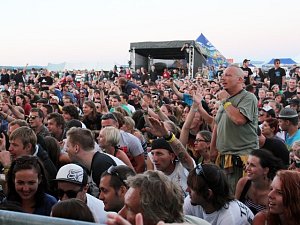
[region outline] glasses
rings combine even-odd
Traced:
[[[115,166],[111,166],[107,171],[107,173],[111,175],[111,176],[115,176],[123,183],[125,187],[128,187],[124,180],[122,179],[124,178],[121,178],[120,174],[117,172],[115,168],[116,168]]]
[[[276,62],[275,64],[280,64],[280,62]]]
[[[65,194],[69,199],[72,198],[76,198],[78,193],[81,191],[82,191],[82,187],[77,191],[71,190],[65,191],[61,189],[57,189],[57,196],[60,198],[58,199],[62,199]]]
[[[209,141],[202,139],[195,139],[194,143],[195,141],[195,143],[198,142],[196,143],[201,142],[209,142]]]
[[[112,119],[116,121],[117,121],[117,119],[114,114],[110,113],[109,113],[102,115],[101,119],[104,120]]]
[[[38,116],[29,116],[28,118],[32,120],[36,119]]]

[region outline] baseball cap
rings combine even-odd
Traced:
[[[156,139],[152,141],[151,150],[159,149],[163,149],[173,152],[173,151],[170,145],[165,139],[161,138],[157,139]]]
[[[83,168],[81,166],[74,164],[71,163],[63,166],[59,169],[58,173],[57,173],[55,181],[61,181],[68,182],[81,185],[85,185],[87,182],[87,175]]]
[[[297,110],[295,110],[291,108],[285,108],[281,110],[278,117],[280,119],[292,119],[298,117],[298,115],[296,111]]]
[[[41,99],[36,100],[36,103],[48,104],[48,99],[43,98],[39,98]]]
[[[247,61],[251,61],[248,59],[244,59],[243,62],[244,63],[249,62]]]
[[[51,96],[51,98],[57,101],[58,102],[59,102],[59,98],[56,96]]]
[[[276,115],[274,110],[271,106],[267,105],[263,107],[262,110],[266,112],[267,112],[267,114],[274,118],[275,118]]]

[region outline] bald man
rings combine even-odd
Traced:
[[[241,68],[231,64],[223,73],[221,79],[221,83],[223,87],[223,93],[218,96],[222,98],[222,103],[220,106],[215,119],[216,125],[214,128],[211,149],[212,156],[216,158],[219,151],[219,156],[216,162],[221,168],[225,169],[228,179],[233,191],[235,190],[235,186],[238,180],[243,174],[243,167],[246,162],[248,156],[251,151],[258,148],[258,138],[257,134],[258,114],[257,99],[255,95],[243,89],[244,83],[244,74]]]

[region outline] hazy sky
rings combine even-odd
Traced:
[[[97,62],[105,68],[111,68],[115,64],[126,64],[130,57],[128,51],[131,42],[150,41],[195,40],[202,32],[226,58],[232,58],[238,63],[245,58],[266,61],[274,57],[296,57],[300,62],[300,0],[253,0],[249,1],[235,0],[184,0],[54,0],[1,0],[0,23],[1,27],[0,40],[0,65],[25,65],[28,61],[29,65],[45,65],[49,62],[54,63],[68,62],[77,63]]]

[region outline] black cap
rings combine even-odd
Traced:
[[[169,143],[164,139],[162,138],[158,138],[160,139],[156,139],[152,141],[151,151],[152,150],[159,149],[163,149],[173,152],[171,147]]]
[[[244,63],[249,62],[247,61],[251,61],[248,59],[244,59],[243,62]]]

